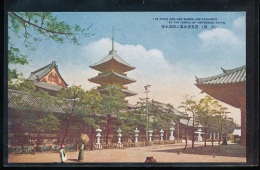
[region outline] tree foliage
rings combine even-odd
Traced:
[[[60,145],[61,147],[64,143],[66,139],[70,129],[73,116],[75,111],[78,107],[77,102],[79,102],[80,98],[82,98],[84,91],[81,87],[82,86],[72,86],[72,87],[61,89],[58,94],[58,100],[56,101],[58,105],[59,105],[63,108],[65,112],[69,113],[69,116],[67,120],[67,125],[65,129],[64,134],[61,141]]]
[[[9,86],[9,89],[17,90],[25,92],[33,92],[37,89],[36,88],[32,81],[28,80],[24,79],[26,78],[20,77],[18,79],[12,80],[8,82]]]
[[[32,50],[36,50],[34,44],[44,39],[50,39],[60,44],[62,44],[68,41],[72,44],[77,45],[79,44],[79,40],[80,36],[88,37],[92,35],[87,32],[91,26],[87,28],[82,28],[78,25],[71,26],[64,21],[58,21],[57,17],[50,12],[8,12],[8,28],[9,32],[8,41],[8,64],[19,64],[24,65],[28,64],[27,56],[21,53],[21,50],[16,45],[12,38],[11,34],[20,39],[24,39],[24,43],[25,48],[29,48]],[[8,68],[8,79],[12,79],[17,78],[22,75],[16,69],[12,69]]]
[[[121,91],[122,88],[118,85],[114,84],[112,84],[106,87],[106,94],[103,95],[103,113],[107,115],[118,115],[119,112],[118,111],[126,108],[126,102],[124,100],[124,95]]]
[[[198,103],[194,100],[194,96],[185,95],[185,97],[184,95],[185,101],[183,102],[181,102],[181,104],[178,108],[182,109],[181,114],[182,112],[183,116],[187,117],[188,120],[192,119],[192,148],[194,148],[194,131],[195,121],[198,109]],[[185,130],[185,134],[187,131],[188,130]],[[187,142],[187,137],[186,139],[186,144]],[[187,136],[187,134],[184,135]],[[185,147],[186,149],[186,146]]]
[[[216,115],[219,111],[221,104],[220,106],[219,102],[210,96],[207,95],[199,101],[198,105],[197,110],[196,122],[201,125],[203,126],[205,134],[204,145],[206,148],[207,134],[208,134],[207,130],[209,123],[215,119],[212,118],[216,116]]]
[[[119,118],[118,120],[120,112],[118,111],[123,111],[121,110],[126,109],[126,102],[124,101],[124,97],[125,97],[121,90],[122,90],[121,86],[115,84],[111,84],[106,87],[106,94],[103,94],[103,103],[102,101],[103,109],[103,114],[105,114],[107,118],[106,135],[106,144],[108,144],[108,137],[110,129],[110,125],[112,118],[113,117],[117,117],[117,124],[119,120]]]
[[[150,110],[153,120],[154,120],[152,124],[153,125],[153,129],[168,129],[173,126],[173,124],[177,119],[176,115],[172,114],[174,113],[174,107],[170,104],[164,104],[154,101],[152,101],[151,104],[151,110]]]
[[[103,98],[102,98],[101,94],[94,89],[91,89],[83,94],[81,100],[80,99],[81,104],[81,108],[84,114],[83,117],[84,117],[83,120],[88,126],[91,126],[90,143],[91,141],[91,150],[93,150],[94,142],[94,130],[101,127],[100,126],[99,118],[96,117],[97,114],[101,115],[103,106],[102,107],[102,102]]]

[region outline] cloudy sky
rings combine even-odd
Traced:
[[[89,32],[94,35],[90,37],[80,37],[80,46],[72,45],[69,41],[62,45],[45,38],[40,42],[34,44],[36,50],[32,51],[23,47],[23,43],[24,39],[15,37],[10,34],[11,38],[20,48],[23,53],[27,54],[29,62],[28,66],[10,66],[17,68],[27,79],[31,72],[52,62],[56,61],[60,72],[66,82],[70,85],[80,85],[87,90],[97,86],[97,84],[91,83],[87,80],[99,73],[89,67],[106,56],[111,49],[112,28],[114,27],[115,49],[120,57],[130,64],[137,68],[127,73],[129,77],[136,80],[136,82],[128,85],[128,89],[138,93],[138,95],[127,98],[132,105],[141,98],[145,98],[144,85],[151,84],[149,98],[166,103],[170,103],[177,108],[184,99],[184,94],[195,95],[198,100],[206,94],[201,94],[199,89],[194,85],[196,76],[200,78],[216,75],[222,73],[221,67],[227,69],[232,69],[246,64],[245,33],[245,13],[241,12],[110,12],[101,12],[71,13],[67,12],[65,13],[52,13],[57,17],[59,21],[64,21],[72,25],[77,24],[84,28],[90,27]],[[228,107],[231,112],[228,116],[233,117],[236,123],[240,124],[240,110],[224,104],[223,105]]]

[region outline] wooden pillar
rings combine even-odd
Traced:
[[[246,146],[246,101],[244,97],[242,100],[241,98],[241,109],[240,107],[241,111],[241,144],[242,146]]]

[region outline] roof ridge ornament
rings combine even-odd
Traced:
[[[113,25],[112,34],[112,51],[114,51],[114,27]]]
[[[221,67],[221,68],[225,74],[226,72],[227,74],[227,70]]]

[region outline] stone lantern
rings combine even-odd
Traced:
[[[201,134],[204,134],[201,129],[200,127],[196,132],[193,132],[198,134],[197,141],[199,142],[203,141]]]
[[[164,132],[162,128],[159,132],[160,134],[160,138],[161,136],[160,141],[164,142],[163,141],[163,134]]]
[[[139,130],[137,128],[134,130],[135,136],[134,134],[135,138],[135,142],[137,145],[138,141],[138,136]]]
[[[101,146],[100,139],[102,130],[100,129],[96,129],[97,135],[96,134],[97,140],[97,144],[96,142],[97,148],[98,149],[102,149],[102,144]]]
[[[117,130],[118,136],[117,134],[118,138],[117,148],[122,148],[122,144],[121,141],[122,133],[121,135],[122,130],[120,128]]]
[[[152,142],[152,135],[153,131],[151,130],[148,131],[149,135],[149,142]]]
[[[169,140],[172,141],[176,138],[173,136],[173,132],[175,129],[176,128],[172,127],[170,129],[170,135]]]

